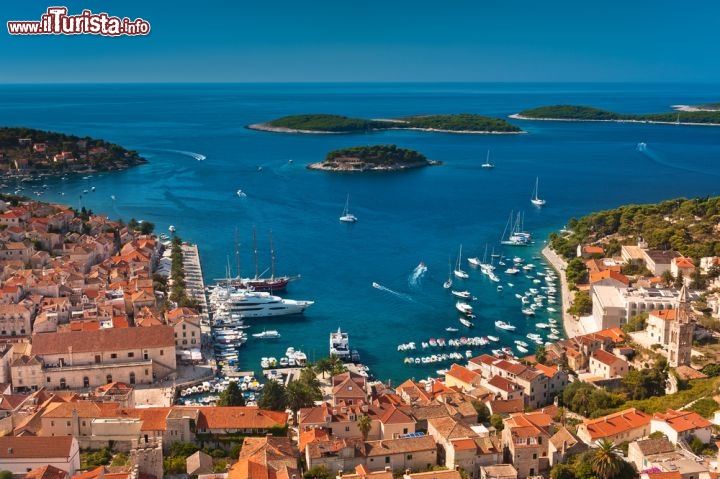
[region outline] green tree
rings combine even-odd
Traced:
[[[588,282],[588,270],[582,258],[576,257],[567,263],[565,274],[570,287],[572,289],[578,284],[583,284]]]
[[[236,406],[244,406],[245,404],[241,389],[236,381],[231,381],[226,389],[220,393],[219,398],[217,402],[217,406],[223,407]]]
[[[613,479],[621,472],[623,459],[620,456],[617,446],[611,441],[607,439],[602,439],[597,442],[598,448],[593,451],[593,455],[590,462],[593,470],[600,479]]]
[[[645,329],[648,316],[649,316],[647,312],[642,312],[628,319],[627,324],[623,326],[622,330],[625,332],[632,332],[641,331]]]
[[[697,455],[701,455],[705,447],[705,445],[697,436],[693,435],[692,438],[688,444],[693,453]]]
[[[592,299],[587,291],[577,291],[575,294],[574,300],[572,304],[568,309],[569,313],[575,316],[582,316],[590,314],[592,311]]]
[[[675,279],[673,285],[678,289],[682,287],[684,283],[684,277],[682,271],[678,271],[677,277]]]
[[[363,438],[363,441],[366,441],[372,426],[372,422],[371,418],[367,414],[363,414],[358,418],[357,423],[358,428]]]
[[[495,413],[497,414],[492,414],[490,418],[490,423],[498,432],[503,430],[504,428],[503,418],[502,415]]]
[[[574,467],[568,464],[558,463],[551,468],[550,475],[550,479],[575,479]]]
[[[322,378],[324,379],[326,373],[331,373],[333,365],[330,358],[321,358],[314,365],[317,372],[322,374]]]
[[[317,465],[305,472],[303,476],[304,479],[333,479],[334,475],[329,471],[325,465]]]
[[[286,388],[287,402],[288,406],[293,412],[297,412],[300,408],[313,406],[315,401],[322,399],[322,394],[318,391],[313,390],[306,384],[298,380],[290,382]]]
[[[471,403],[473,406],[477,414],[477,423],[485,423],[489,421],[490,417],[490,412],[487,406],[483,402],[474,399]]]
[[[13,479],[13,473],[10,471],[6,470],[2,470],[1,472],[0,470],[0,479]]]
[[[257,406],[262,409],[277,411],[284,411],[287,407],[287,399],[285,387],[277,381],[273,380],[269,380],[264,387]]]
[[[547,358],[545,346],[541,344],[536,346],[535,355],[537,362],[541,364],[545,364]]]

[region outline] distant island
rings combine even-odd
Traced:
[[[639,114],[622,114],[587,106],[561,105],[552,105],[526,110],[509,117],[517,119],[536,120],[581,121],[604,121],[627,122],[660,123],[696,125],[705,125],[720,126],[720,110],[702,109],[689,110],[661,113]]]
[[[390,119],[370,119],[352,118],[339,115],[327,114],[306,114],[287,116],[263,123],[248,125],[250,129],[280,133],[333,134],[364,133],[396,129],[452,133],[481,134],[524,133],[521,129],[502,119],[492,118],[474,114],[424,115],[412,116]]]
[[[330,151],[324,161],[310,164],[306,167],[310,169],[329,171],[353,172],[364,171],[396,171],[441,164],[439,161],[428,160],[424,155],[414,150],[399,148],[395,145],[374,145],[370,146],[360,146]]]
[[[87,172],[120,170],[146,163],[147,160],[134,151],[126,149],[116,144],[102,140],[28,128],[16,127],[1,127],[0,132],[0,171],[3,175],[18,176],[29,174],[63,174],[73,172]]]
[[[697,111],[720,111],[720,103],[708,103],[710,104],[690,105],[672,105],[672,108],[678,111],[684,111],[688,112]]]

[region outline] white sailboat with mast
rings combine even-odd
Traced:
[[[450,258],[449,257],[448,264],[448,272],[449,270],[448,278],[443,284],[443,289],[447,289],[451,288],[453,283],[452,278],[452,271]]]
[[[536,206],[540,207],[545,205],[546,202],[547,201],[538,197],[538,187],[539,179],[537,176],[536,179],[535,187],[533,195],[531,199],[531,203]]]
[[[462,259],[462,245],[460,245],[459,254],[457,261],[455,271],[454,269],[453,273],[457,278],[461,279],[465,279],[469,278],[469,277],[468,273],[461,269]]]
[[[488,149],[485,163],[484,163],[480,166],[485,169],[492,169],[496,166],[494,164],[490,162],[489,158],[490,152],[490,150]]]
[[[348,223],[352,223],[357,222],[357,217],[351,213],[349,211],[349,192],[346,199],[346,203],[342,214],[339,218],[339,221]]]

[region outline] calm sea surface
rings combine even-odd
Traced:
[[[532,281],[522,274],[512,279],[500,272],[504,292],[476,270],[463,285],[475,295],[476,327],[469,331],[460,326],[454,300],[442,286],[462,244],[464,256],[482,256],[486,245],[505,255],[520,255],[533,262],[549,232],[561,228],[570,218],[628,203],[649,203],[671,198],[720,194],[720,128],[624,123],[583,123],[509,120],[529,133],[522,135],[464,135],[397,131],[358,135],[290,135],[250,131],[244,126],[289,114],[330,113],[370,118],[437,113],[474,113],[500,117],[540,105],[579,104],[632,113],[668,111],[670,105],[718,102],[720,85],[554,84],[478,84],[266,85],[152,85],[0,86],[0,125],[29,127],[107,139],[140,152],[151,163],[123,172],[48,181],[50,187],[42,199],[86,207],[114,218],[149,220],[163,233],[172,224],[183,239],[198,244],[206,281],[223,276],[229,261],[235,275],[235,229],[239,231],[242,273],[253,274],[252,229],[257,228],[260,271],[269,267],[268,233],[273,232],[277,274],[303,275],[287,289],[287,297],[316,301],[304,316],[253,322],[252,332],[277,328],[283,337],[272,342],[249,339],[240,356],[241,368],[260,370],[260,356],[282,356],[289,345],[303,349],[311,359],[328,355],[328,333],[340,327],[349,332],[352,345],[378,377],[395,381],[424,377],[450,362],[407,366],[397,344],[443,337],[498,335],[506,346],[530,332],[548,313],[526,320],[514,294],[530,288]],[[349,146],[390,143],[417,150],[444,165],[396,174],[333,174],[306,170],[305,164],[323,159],[326,151]],[[532,248],[501,249],[498,243],[511,210],[524,212],[524,227],[537,238]],[[338,222],[347,194],[351,195],[350,208],[360,221],[350,225]],[[532,208],[529,200],[537,177],[545,208]],[[494,328],[496,318],[518,325],[516,334]],[[421,260],[429,267],[417,280],[411,275]],[[480,168],[489,149],[495,170]],[[414,352],[413,357],[435,353],[438,349]],[[444,331],[448,325],[460,328],[458,334]],[[645,152],[637,151],[639,141],[648,144]],[[235,195],[238,188],[248,193],[244,199]],[[373,281],[388,289],[372,288]],[[94,185],[96,192],[81,194]]]

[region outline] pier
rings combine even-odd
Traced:
[[[201,315],[204,323],[208,323],[209,317],[207,299],[205,293],[205,289],[197,245],[183,243],[181,247],[183,256],[183,267],[185,274],[186,289],[188,296],[192,299],[197,301],[201,306]]]

